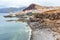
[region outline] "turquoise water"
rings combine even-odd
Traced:
[[[18,19],[16,18],[5,18],[2,16],[7,14],[4,13],[0,13],[0,40],[28,40],[29,34],[29,28],[26,23],[20,22],[6,22],[6,20],[14,19],[13,20]]]

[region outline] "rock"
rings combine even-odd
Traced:
[[[49,23],[51,22],[44,23],[43,21],[43,23],[35,22],[29,22],[30,28],[32,29],[32,33],[31,40],[57,40],[57,38],[60,38],[60,24],[57,24],[53,22]]]
[[[17,15],[13,14],[8,14],[10,15],[3,16],[6,18],[11,17],[15,17]]]
[[[49,13],[45,14],[47,13],[43,13],[34,15],[34,18],[30,18],[30,21],[26,22],[30,25],[31,30],[32,28],[32,33],[31,40],[60,40],[59,37],[60,39],[60,14],[59,16],[60,13],[56,12],[58,13],[50,13],[52,14]]]

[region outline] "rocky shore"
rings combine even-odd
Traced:
[[[33,18],[29,18],[31,19],[27,22],[29,24],[31,29],[32,29],[32,33],[31,40],[60,40],[60,13],[56,12],[58,13],[54,13],[48,14],[50,13],[45,14],[45,13],[33,15],[35,16]]]
[[[57,40],[58,38],[60,38],[60,23],[50,22],[50,21],[48,22],[39,23],[39,22],[29,22],[28,24],[29,24],[32,30],[32,36],[31,36],[32,37],[31,40]],[[41,33],[42,32],[42,33]],[[57,37],[57,38],[56,37]],[[60,39],[59,39],[60,40]]]

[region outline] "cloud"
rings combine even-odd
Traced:
[[[33,3],[34,0],[0,0],[0,6],[4,6],[2,5],[9,7],[17,7],[22,6],[26,6],[32,3]]]
[[[0,7],[18,7],[27,6],[31,4],[32,3],[34,3],[45,6],[60,6],[60,0],[0,0]]]

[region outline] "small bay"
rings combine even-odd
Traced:
[[[9,14],[7,13],[0,13],[0,40],[28,40],[29,36],[29,31],[30,29],[28,25],[26,24],[28,23],[22,22],[13,22],[15,21],[11,22],[6,22],[6,20],[10,20],[11,19],[15,20],[19,18],[5,18],[2,16]]]

